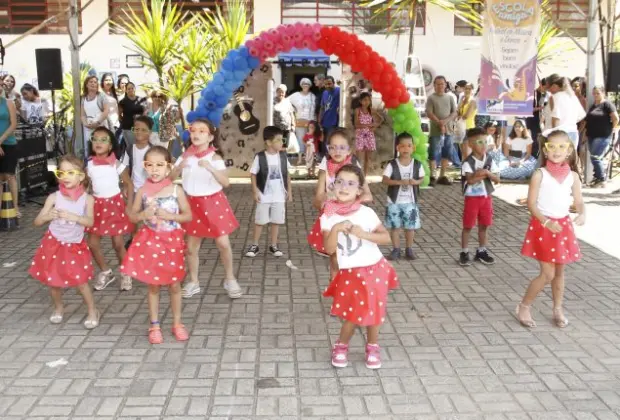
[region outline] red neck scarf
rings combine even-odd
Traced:
[[[101,165],[109,165],[114,166],[116,163],[117,159],[114,153],[111,153],[111,154],[105,157],[93,156],[91,159],[94,165],[98,166]]]
[[[344,166],[348,164],[351,164],[352,160],[352,155],[348,155],[342,162],[338,163],[339,162],[334,162],[333,159],[327,159],[327,171],[329,176],[331,177],[335,177],[337,172]]]
[[[213,152],[217,151],[216,150],[213,146],[209,146],[206,150],[200,151],[199,150],[196,146],[192,144],[186,150],[183,154],[183,158],[185,159],[189,157],[194,156],[199,159],[201,159],[206,156]]]
[[[566,177],[570,175],[571,171],[569,164],[567,162],[557,163],[552,162],[548,160],[546,163],[545,167],[549,174],[556,179],[560,183],[564,181]]]
[[[352,203],[343,203],[334,200],[330,200],[325,202],[324,209],[324,214],[329,217],[334,215],[338,215],[345,216],[353,213],[357,211],[361,206],[361,201],[357,200]]]
[[[149,177],[146,182],[142,188],[144,193],[147,197],[152,197],[156,195],[166,187],[172,184],[172,182],[169,178],[165,178],[159,182],[153,182]]]
[[[77,201],[84,193],[85,192],[84,187],[80,184],[74,188],[67,188],[64,184],[60,183],[59,190],[62,195],[68,198],[73,201]]]

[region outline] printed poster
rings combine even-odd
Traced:
[[[480,90],[478,100],[478,113],[486,115],[532,116],[536,82],[536,60],[541,11],[538,0],[486,0],[484,19],[481,64]]]

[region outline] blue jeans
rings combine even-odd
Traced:
[[[461,166],[461,162],[459,154],[460,152],[460,144],[453,144],[452,156],[451,160],[453,164],[453,167],[457,167],[457,168]]]
[[[429,149],[429,160],[434,160],[437,166],[439,166],[442,159],[452,161],[453,157],[453,144],[451,136],[447,135],[438,135],[436,136],[430,136]]]
[[[611,143],[611,135],[608,137],[599,137],[590,139],[589,144],[589,150],[591,157],[591,161],[593,166],[594,176],[595,179],[604,181],[606,178],[606,176],[603,159]]]

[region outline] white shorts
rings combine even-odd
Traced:
[[[284,202],[277,202],[273,203],[259,203],[256,205],[255,216],[255,225],[265,225],[269,223],[281,225],[285,223],[286,205]]]

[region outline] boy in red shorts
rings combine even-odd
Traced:
[[[473,259],[487,265],[494,264],[494,258],[490,256],[487,247],[487,230],[493,223],[493,211],[492,194],[494,190],[493,183],[499,183],[499,170],[491,156],[486,153],[486,132],[481,128],[477,127],[467,130],[466,137],[472,152],[462,163],[462,176],[461,181],[465,198],[464,203],[462,240],[461,238],[462,251],[459,258],[459,263],[462,267],[471,265],[472,261],[468,247],[469,238],[472,228],[478,225],[479,246]]]

